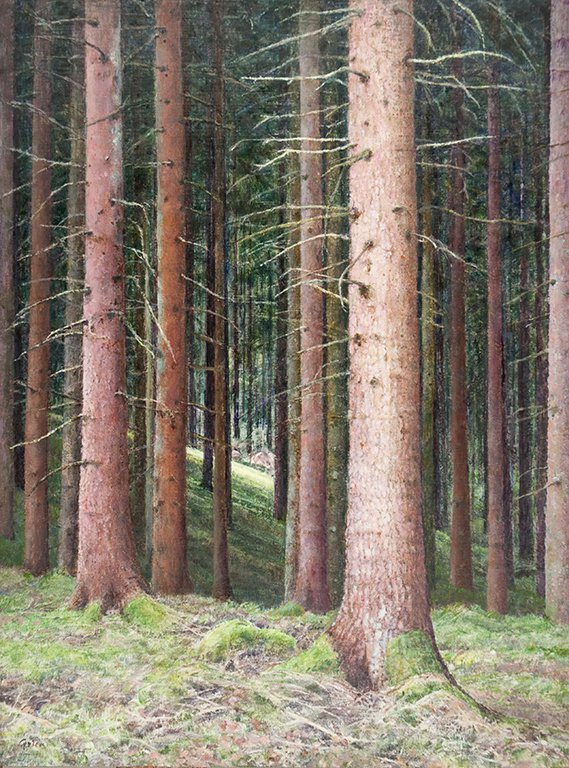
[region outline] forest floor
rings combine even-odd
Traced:
[[[529,577],[519,579],[511,600],[512,616],[491,616],[478,605],[483,593],[484,549],[475,548],[477,592],[459,595],[445,586],[448,537],[438,535],[440,569],[433,616],[437,638],[447,664],[461,685],[496,714],[488,717],[439,679],[423,675],[377,694],[359,694],[344,681],[323,633],[334,617],[309,615],[294,605],[280,605],[282,526],[271,519],[271,478],[248,467],[234,467],[235,494],[232,571],[237,602],[225,605],[198,595],[153,601],[143,597],[133,602],[123,614],[101,617],[96,609],[78,613],[66,607],[74,580],[58,573],[37,579],[14,567],[0,568],[0,766],[97,765],[120,766],[312,766],[369,768],[377,766],[569,766],[569,633],[538,615],[541,607],[532,595]],[[200,487],[197,456],[190,463],[190,560],[197,590],[208,592],[211,500]],[[1,547],[0,562],[14,566],[21,546],[21,537],[13,544]]]

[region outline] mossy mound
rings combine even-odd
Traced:
[[[281,669],[286,669],[290,671],[309,674],[316,673],[337,674],[339,671],[339,660],[327,636],[323,634],[306,650],[298,654],[285,663],[281,665]]]
[[[196,652],[199,657],[210,661],[220,661],[227,657],[232,651],[261,646],[269,654],[281,654],[293,652],[296,647],[296,641],[292,636],[275,629],[261,628],[250,622],[238,619],[234,619],[218,625],[208,632],[197,646]]]
[[[270,616],[275,619],[292,617],[295,618],[305,614],[305,610],[300,604],[291,601],[283,604],[269,611]]]
[[[160,628],[164,623],[168,617],[168,613],[164,606],[159,604],[146,595],[141,595],[128,602],[123,610],[123,616],[129,623],[146,628]]]
[[[442,674],[442,665],[435,652],[431,638],[421,631],[412,631],[400,635],[392,639],[387,646],[385,664],[386,678],[391,685],[398,685],[412,677],[429,674],[433,675]]]

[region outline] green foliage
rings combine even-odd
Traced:
[[[326,634],[322,634],[307,650],[303,651],[281,665],[279,668],[294,672],[309,674],[319,673],[332,675],[339,673],[339,660]]]
[[[296,647],[296,641],[292,636],[275,629],[260,628],[248,621],[235,619],[221,623],[214,628],[201,640],[196,649],[197,655],[203,659],[216,662],[224,659],[233,651],[260,646],[269,654],[282,654],[292,652]]]
[[[271,617],[278,619],[278,618],[291,617],[299,617],[304,615],[305,611],[303,607],[297,603],[293,602],[288,602],[274,609],[270,613]]]

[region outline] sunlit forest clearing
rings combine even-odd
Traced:
[[[115,768],[269,767],[569,768],[569,0],[22,0],[0,0],[0,575],[0,768],[85,765]]]

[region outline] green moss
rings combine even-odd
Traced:
[[[293,602],[288,602],[270,611],[269,613],[271,617],[276,619],[290,617],[298,617],[304,615],[305,611],[303,607],[297,603]]]
[[[85,620],[88,622],[95,623],[99,622],[102,618],[102,613],[100,605],[98,602],[93,602],[88,605],[84,611],[83,615]]]
[[[397,636],[388,643],[385,662],[386,676],[390,684],[397,685],[409,678],[419,675],[441,673],[441,665],[435,654],[431,639],[423,631],[412,631]]]
[[[292,652],[296,647],[296,642],[293,637],[279,630],[260,628],[250,622],[238,619],[234,619],[220,624],[207,633],[197,646],[196,651],[199,657],[212,661],[219,661],[225,658],[232,651],[262,645],[268,653],[275,654]]]
[[[285,669],[296,672],[303,673],[316,673],[337,674],[339,671],[339,660],[326,634],[323,634],[306,650],[298,654],[285,663],[281,665],[281,669]]]
[[[165,607],[159,604],[146,595],[141,595],[130,601],[123,609],[123,616],[128,622],[141,627],[150,628],[160,628],[168,617],[168,613]]]

